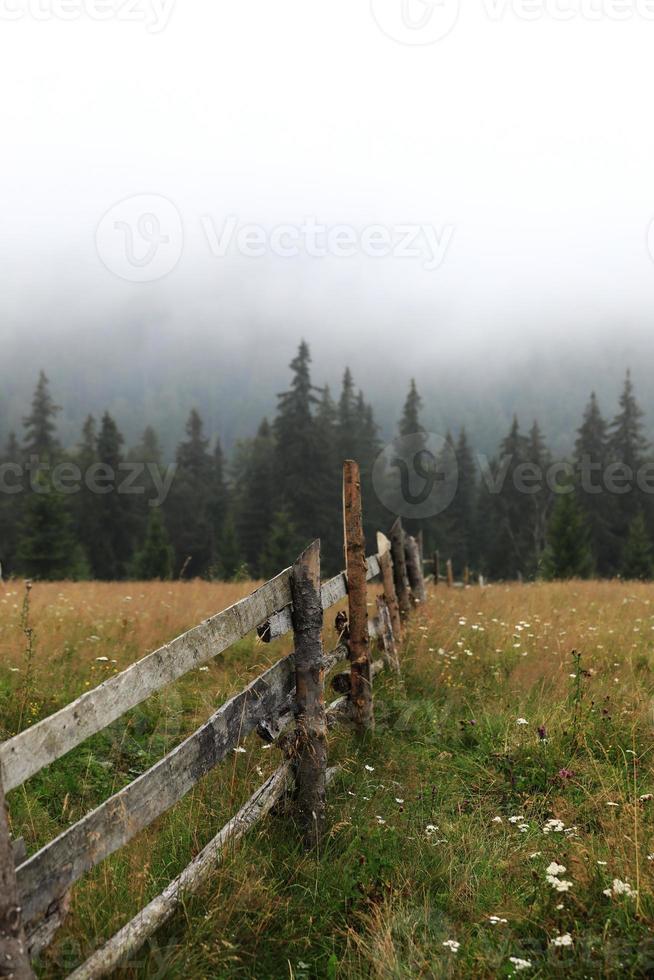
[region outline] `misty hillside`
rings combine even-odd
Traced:
[[[301,335],[280,337],[262,328],[183,330],[151,323],[124,323],[121,327],[78,329],[49,336],[37,330],[10,334],[3,344],[3,385],[0,391],[0,439],[4,442],[12,429],[19,433],[40,368],[49,375],[53,394],[62,407],[57,426],[63,446],[71,448],[77,443],[85,413],[109,410],[132,445],[147,424],[158,431],[166,459],[172,457],[191,407],[198,407],[210,436],[218,436],[229,453],[237,440],[253,434],[262,416],[275,414],[276,394],[288,384],[288,366]],[[305,332],[312,351],[312,375],[315,385],[328,384],[336,395],[345,365],[349,365],[375,411],[383,439],[394,434],[410,377],[415,376],[424,404],[424,426],[440,434],[465,426],[476,450],[493,454],[516,412],[524,429],[537,417],[555,456],[569,453],[589,392],[596,390],[604,416],[612,418],[626,368],[630,366],[639,401],[645,412],[645,430],[654,434],[654,394],[649,383],[644,348],[654,346],[642,331],[595,340],[568,342],[564,337],[508,339],[504,344],[490,345],[463,334],[458,342],[444,331],[443,343],[415,343],[409,329],[396,344],[342,344],[336,353],[329,338],[315,329]]]

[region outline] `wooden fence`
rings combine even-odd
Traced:
[[[252,731],[282,747],[285,761],[167,888],[70,976],[74,980],[106,976],[170,917],[184,896],[208,879],[228,842],[238,839],[292,789],[296,816],[307,847],[319,840],[324,820],[326,787],[333,772],[327,766],[327,727],[343,720],[362,732],[374,725],[372,678],[385,666],[399,672],[397,647],[402,635],[402,621],[425,596],[421,543],[405,533],[399,518],[392,526],[389,539],[379,533],[376,554],[365,558],[358,465],[347,460],[342,471],[346,570],[323,583],[320,576],[320,541],[314,541],[292,565],[248,596],[128,667],[65,707],[0,745],[0,977],[33,978],[31,960],[50,943],[66,913],[73,884],[174,805]],[[218,708],[203,725],[138,778],[113,795],[27,859],[10,837],[4,795],[174,680],[223,652],[254,629],[265,642],[292,632],[295,648]],[[321,636],[324,612],[347,597],[349,610],[337,613],[338,645],[325,654]],[[349,672],[336,674],[331,686],[343,696],[325,707],[325,676],[343,661],[349,661]],[[367,582],[380,578],[383,591],[377,599],[377,616],[368,621]],[[376,638],[383,657],[373,661],[369,639]]]

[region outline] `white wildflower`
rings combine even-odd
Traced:
[[[510,956],[509,960],[512,964],[516,972],[519,972],[531,968],[532,964],[529,960],[514,956]]]
[[[535,859],[541,856],[543,852],[537,851],[530,854],[528,855],[529,859]]]
[[[492,924],[506,924],[508,920],[505,918],[500,917],[496,915],[489,915],[489,922]]]
[[[460,942],[453,940],[447,940],[442,943],[443,947],[449,948],[452,953],[457,953],[460,947]]]
[[[237,746],[232,750],[236,753],[245,753],[246,749],[245,748],[241,746]]]
[[[554,861],[546,868],[546,874],[551,875],[558,875],[563,874],[567,870],[565,866],[561,865]]]
[[[637,894],[637,890],[632,889],[632,888],[628,882],[615,878],[610,889],[605,889],[603,893],[609,897],[613,895],[625,895],[629,897],[635,898]]]
[[[519,823],[523,823],[525,818],[521,815],[516,815],[518,816],[510,816],[508,819],[510,823],[514,824]]]
[[[573,941],[570,933],[565,933],[554,937],[551,941],[550,939],[550,944],[556,947],[568,947],[573,945]]]
[[[516,724],[521,726],[529,724],[528,720],[522,717],[520,717],[516,720]]]
[[[366,771],[370,772],[374,772],[374,767],[371,766],[367,764],[366,763],[364,767]]]
[[[491,822],[496,823],[502,823],[502,817],[498,815],[493,817]]]
[[[108,662],[109,658],[106,656],[95,657],[96,662]]]
[[[563,832],[565,828],[564,824],[561,820],[554,818],[547,820],[543,827],[543,832],[548,835],[551,832]]]

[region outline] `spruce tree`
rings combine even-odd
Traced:
[[[274,497],[275,445],[273,434],[268,420],[263,418],[255,438],[240,443],[236,448],[234,467],[234,519],[241,557],[255,577],[261,577],[261,558],[273,518]]]
[[[157,506],[150,509],[145,538],[142,548],[135,555],[133,566],[134,575],[139,580],[158,580],[165,581],[170,579],[172,574],[173,550],[163,520],[161,509]]]
[[[592,570],[592,557],[588,540],[588,531],[583,514],[578,505],[574,493],[567,492],[559,495],[554,507],[548,529],[548,544],[545,556],[544,567],[547,578],[554,579],[588,578]]]
[[[528,477],[526,484],[529,489],[528,498],[530,506],[528,533],[531,539],[528,548],[528,559],[527,574],[531,577],[537,576],[541,568],[546,545],[547,527],[549,516],[554,500],[554,495],[547,482],[547,471],[551,462],[551,458],[537,420],[534,421],[527,440],[525,456],[528,466],[524,472]]]
[[[41,370],[32,401],[30,414],[22,419],[26,431],[24,446],[27,456],[36,456],[40,461],[51,460],[59,450],[59,445],[55,436],[56,428],[55,418],[61,409],[54,402],[50,394],[49,381],[45,373]]]
[[[629,468],[632,474],[632,485],[627,493],[618,494],[614,502],[614,511],[616,515],[614,531],[619,538],[624,541],[630,525],[640,508],[644,510],[647,523],[651,524],[651,498],[643,494],[636,484],[636,474],[645,462],[648,445],[643,433],[642,411],[636,400],[629,370],[627,372],[619,402],[620,410],[611,424],[609,436],[609,455],[612,462],[618,462]]]
[[[647,528],[643,512],[639,511],[630,523],[628,535],[623,552],[621,570],[622,577],[626,579],[648,580],[652,578],[653,567],[652,544]]]
[[[608,426],[602,415],[595,392],[592,392],[584,413],[582,423],[578,430],[574,454],[576,491],[578,502],[587,519],[591,548],[597,573],[603,576],[613,575],[618,571],[620,551],[620,541],[614,530],[616,526],[618,501],[607,492],[604,485],[604,476],[609,457]]]
[[[321,537],[321,563],[326,575],[336,574],[342,566],[343,559],[342,536],[335,532],[342,524],[342,460],[339,453],[340,434],[337,422],[338,411],[332,400],[329,386],[326,385],[322,390],[315,414],[315,424],[319,450],[319,480],[318,521],[313,537]]]
[[[119,580],[126,576],[133,551],[134,527],[133,514],[130,505],[134,498],[120,493],[123,437],[111,415],[106,411],[102,418],[96,446],[97,458],[101,475],[100,490],[92,490],[97,520],[95,540],[89,543],[88,555],[94,575],[102,580]]]
[[[47,477],[41,474],[38,478],[39,491],[30,493],[26,501],[17,547],[16,562],[18,571],[30,578],[42,580],[61,580],[78,577],[85,573],[80,552],[71,530],[71,525],[64,498],[54,490]]]
[[[399,424],[399,430],[400,436],[407,436],[424,431],[420,421],[420,414],[422,407],[422,400],[417,390],[415,380],[411,379],[408,393],[404,405],[401,418]]]
[[[3,577],[12,573],[14,569],[19,526],[22,518],[22,511],[25,499],[21,473],[16,467],[20,468],[23,461],[22,454],[14,432],[9,435],[5,451],[0,457],[0,466],[6,467],[3,480],[5,491],[0,491],[0,565]],[[11,492],[15,489],[19,492]]]
[[[175,553],[175,575],[178,576],[183,569],[185,578],[202,577],[208,575],[214,560],[215,550],[215,528],[212,504],[214,490],[215,468],[214,459],[208,450],[208,440],[204,435],[202,419],[196,409],[192,409],[186,425],[186,439],[178,445],[176,456],[177,470],[165,507],[166,522]]]
[[[310,373],[310,353],[307,344],[302,340],[297,354],[290,364],[292,376],[290,389],[278,395],[278,409],[274,424],[276,443],[276,502],[278,507],[284,507],[303,538],[310,540],[315,537],[319,524],[322,470],[320,442],[313,412],[318,400],[315,394]]]
[[[447,510],[447,550],[458,568],[472,565],[476,560],[476,543],[475,539],[476,519],[477,482],[475,462],[465,429],[462,427],[455,448],[451,436],[448,432],[449,446],[454,449],[457,466],[458,478],[455,496]]]

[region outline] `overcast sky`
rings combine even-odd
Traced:
[[[320,348],[341,339],[354,346],[397,332],[425,357],[463,341],[531,345],[558,333],[578,338],[625,330],[649,331],[654,303],[654,264],[648,250],[648,226],[654,214],[654,134],[651,106],[654,89],[654,3],[609,0],[487,1],[427,4],[420,0],[247,0],[59,0],[0,0],[2,287],[0,331],[64,329],[72,324],[109,332],[116,318],[144,317],[175,329],[224,330],[225,344],[262,343],[265,336],[304,333]],[[312,245],[306,221],[326,228]]]

